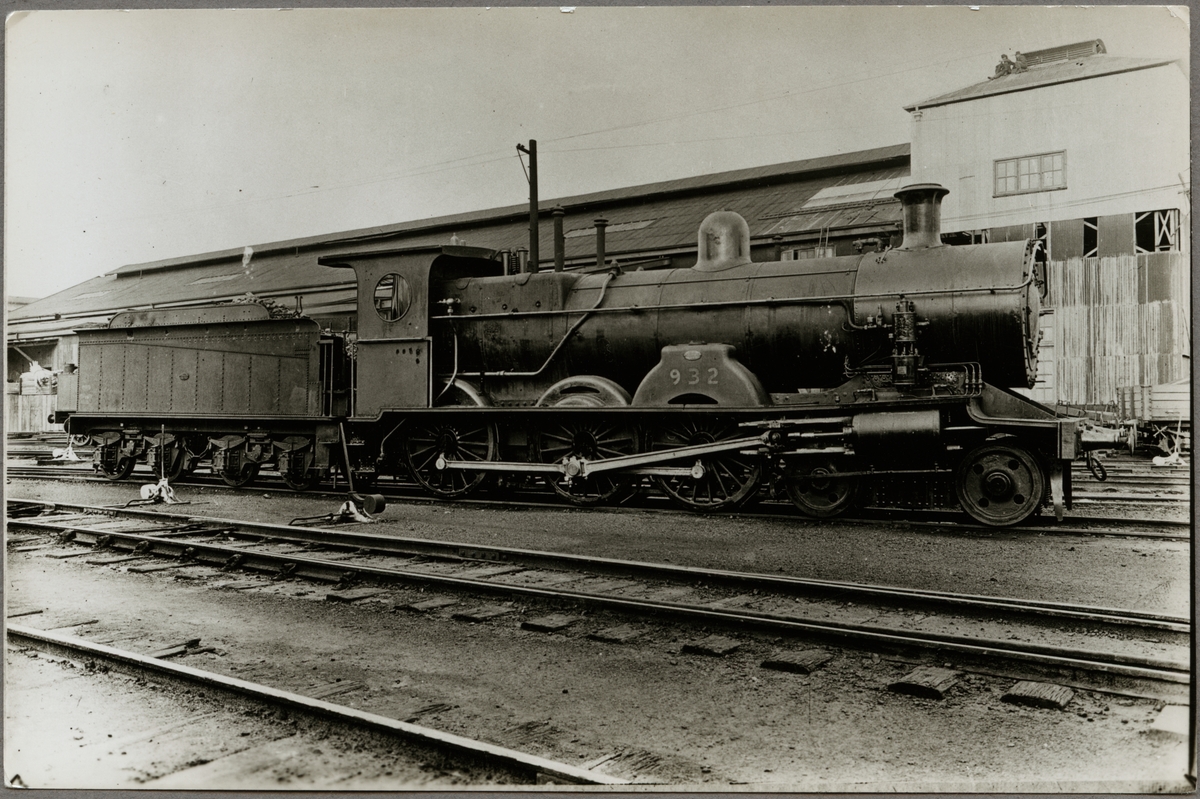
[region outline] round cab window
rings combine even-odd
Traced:
[[[401,275],[390,273],[381,278],[374,289],[374,303],[376,311],[382,320],[389,322],[399,321],[407,312],[411,303],[411,294],[408,282]]]

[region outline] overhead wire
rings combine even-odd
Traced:
[[[614,126],[557,137],[539,140],[544,153],[589,152],[610,149],[633,149],[726,140],[738,140],[788,135],[796,135],[796,131],[767,134],[751,134],[674,142],[651,142],[583,148],[555,149],[552,145],[591,136],[621,131],[778,101],[939,67],[979,57],[977,50],[966,54],[883,73],[869,73],[854,79],[797,90],[789,89],[741,102],[692,110]],[[126,217],[122,221],[192,214],[307,196],[335,190],[388,182],[407,177],[420,177],[470,167],[479,167],[508,160],[512,155],[506,150],[492,150],[430,163],[409,169],[283,193],[179,211],[165,211]],[[799,133],[849,129],[855,126],[836,126],[803,130]],[[521,158],[522,167],[528,181],[528,172]]]

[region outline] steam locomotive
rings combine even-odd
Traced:
[[[382,474],[408,475],[436,498],[463,498],[489,480],[545,485],[579,506],[620,501],[648,481],[683,507],[698,511],[732,510],[767,491],[787,496],[806,517],[832,518],[859,502],[898,508],[960,508],[985,525],[1014,525],[1049,504],[1059,519],[1070,500],[1070,462],[1082,451],[1078,424],[1010,390],[1035,381],[1042,280],[1030,241],[947,247],[940,240],[941,185],[917,183],[896,192],[904,211],[903,243],[882,252],[811,260],[752,262],[747,222],[734,212],[713,212],[700,226],[694,267],[626,272],[618,268],[509,274],[493,250],[463,246],[431,246],[322,256],[319,264],[357,273],[357,336],[331,333],[307,318],[273,318],[269,309],[248,304],[119,313],[105,329],[79,332],[79,370],[60,379],[58,421],[95,443],[94,466],[111,479],[126,477],[139,460],[174,478],[206,459],[230,486],[246,485],[267,465],[300,491],[339,471],[361,490]]]

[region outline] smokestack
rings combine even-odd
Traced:
[[[898,250],[916,250],[942,246],[940,238],[940,211],[942,198],[950,191],[939,184],[934,183],[908,184],[893,195],[902,202],[903,210],[903,240]]]
[[[594,220],[596,232],[596,250],[597,266],[602,267],[606,264],[605,239],[605,231],[608,224],[608,220],[603,218],[599,218]]]
[[[565,210],[560,206],[556,206],[551,211],[553,218],[554,256],[554,272],[560,272],[564,271],[565,261],[565,241],[563,227],[563,221],[565,214]]]

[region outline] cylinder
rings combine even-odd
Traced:
[[[861,413],[854,416],[851,425],[855,452],[876,462],[926,460],[937,456],[941,451],[942,442],[940,412],[936,409],[893,411],[883,413]]]

